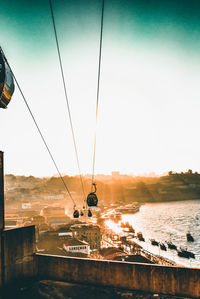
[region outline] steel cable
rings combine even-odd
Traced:
[[[60,68],[61,72],[62,79],[64,91],[67,107],[70,123],[72,133],[74,148],[76,156],[77,163],[79,171],[79,175],[81,183],[82,190],[83,192],[84,198],[86,201],[86,197],[83,182],[81,171],[80,164],[78,156],[78,152],[76,142],[75,137],[72,120],[69,103],[67,91],[65,78],[64,74],[62,61],[60,49],[59,45],[58,38],[55,21],[54,13],[53,9],[52,2],[53,1],[49,0],[49,4],[51,13],[52,20],[54,31],[58,55]]]
[[[2,50],[1,48],[1,50],[6,61],[11,71],[12,75],[19,90],[27,108],[37,129],[42,140],[45,146],[56,169],[58,173],[61,180],[62,180],[63,184],[69,195],[75,207],[76,205],[76,204],[63,178],[55,160],[49,148],[41,131],[33,114],[29,105],[23,92],[9,64]]]
[[[103,30],[104,12],[104,0],[102,0],[102,4],[101,21],[101,27],[100,36],[99,53],[99,57],[98,72],[97,89],[97,93],[96,110],[96,122],[94,138],[94,144],[93,157],[92,174],[92,187],[93,189],[94,179],[94,171],[95,167],[96,149],[96,142],[97,128],[98,114],[99,96],[100,83],[101,71],[101,64],[102,48]]]

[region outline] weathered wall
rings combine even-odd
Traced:
[[[117,262],[113,261],[105,261],[85,259],[75,258],[44,255],[40,254],[36,254],[36,257],[38,265],[38,278],[50,279],[83,283],[99,285],[116,287],[154,292],[166,294],[200,297],[200,269],[196,269],[180,267],[172,267],[146,264]]]
[[[5,283],[8,284],[26,278],[49,279],[98,285],[115,287],[152,292],[161,293],[171,295],[178,295],[194,297],[200,297],[200,269],[196,269],[180,267],[174,267],[134,263],[130,263],[111,261],[105,261],[66,257],[35,254],[35,226],[28,226],[4,231]]]
[[[35,276],[36,271],[36,267],[34,255],[35,251],[35,226],[28,226],[26,227],[17,228],[6,230],[4,230],[4,262],[5,270],[4,268],[5,278],[5,283],[7,284],[13,281],[19,280],[24,277],[26,278]]]
[[[3,264],[4,259],[3,242],[3,238],[4,220],[4,165],[3,156],[4,156],[2,151],[0,151],[0,287],[3,285],[4,281],[4,262]]]

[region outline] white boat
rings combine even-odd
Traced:
[[[123,214],[133,214],[139,211],[139,206],[132,206],[126,205],[128,206],[120,207],[115,209],[116,213],[120,213],[119,212]]]

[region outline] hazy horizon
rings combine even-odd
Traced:
[[[94,175],[98,177],[101,176],[117,176],[115,177],[122,176],[126,176],[138,178],[141,177],[151,178],[156,177],[160,177],[169,175],[169,172],[172,171],[173,174],[179,173],[175,171],[169,170],[169,171],[161,173],[149,172],[151,173],[141,173],[137,174],[131,173],[126,173],[115,171],[108,173],[97,173]],[[59,177],[59,174],[55,173],[53,175],[41,176],[35,176],[31,174],[30,175],[11,173],[5,173],[5,175],[23,176],[27,177],[31,176],[39,178],[55,177]],[[80,175],[79,173],[74,174],[70,175],[69,173],[61,173],[62,176],[79,177]],[[92,177],[92,174],[90,173],[84,173],[80,174],[84,177],[88,177],[88,176]],[[186,172],[188,171],[184,172],[182,173],[188,173]],[[116,172],[117,172],[117,174],[113,174]],[[194,175],[194,172],[193,173]]]

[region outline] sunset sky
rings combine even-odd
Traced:
[[[112,170],[130,174],[161,173],[171,170],[176,171],[185,171],[189,169],[200,172],[200,139],[199,135],[200,121],[200,1],[187,0],[105,0],[105,12],[102,55],[102,73],[100,90],[96,161],[95,172],[109,174]],[[0,19],[0,43],[27,99],[33,113],[62,173],[73,175],[78,173],[70,126],[61,78],[55,41],[48,0],[9,0],[1,2]],[[99,45],[101,10],[101,0],[52,0],[66,81],[81,169],[83,173],[91,173],[93,149]],[[7,110],[0,109],[0,150],[5,151],[5,172],[23,175],[49,176],[57,173],[48,155],[20,94],[17,88]]]

